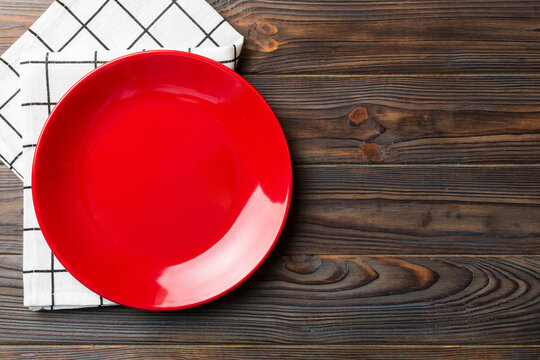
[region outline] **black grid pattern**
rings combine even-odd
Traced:
[[[47,269],[48,270],[31,270],[23,271],[23,274],[41,273],[45,273],[48,274],[52,272],[57,273],[63,272],[67,272],[67,270],[63,269],[55,269],[51,270]]]
[[[52,110],[50,92],[50,88],[49,65],[49,59],[50,53],[45,53],[45,61],[44,65],[45,67],[45,80],[46,84],[47,102],[48,116],[50,116]],[[55,286],[54,260],[54,254],[51,249],[50,254],[51,262],[50,260],[51,268],[50,276],[51,278],[51,310],[54,309],[55,303]]]
[[[56,3],[63,7],[66,11],[75,21],[79,23],[81,27],[75,31],[73,35],[61,46],[55,51],[51,45],[46,42],[43,38],[30,28],[29,32],[33,35],[51,52],[60,52],[64,50],[81,32],[86,31],[102,46],[104,50],[109,50],[109,47],[105,44],[104,40],[100,39],[89,27],[90,23],[97,17],[110,2],[114,2],[116,4],[140,27],[142,31],[126,49],[131,50],[145,34],[151,38],[159,48],[165,47],[150,30],[171,8],[175,7],[179,9],[196,27],[200,29],[202,38],[194,47],[199,47],[208,39],[214,46],[219,47],[219,43],[211,35],[226,22],[224,18],[208,32],[201,24],[179,4],[177,0],[171,0],[167,7],[163,9],[155,19],[146,27],[118,0],[105,0],[95,13],[89,19],[84,22],[71,10],[69,6],[59,0],[56,0]]]
[[[12,161],[8,161],[4,156],[0,154],[0,159],[3,163],[7,165],[9,169],[13,171],[15,174],[21,178],[22,178],[22,174],[20,174],[18,170],[14,168],[14,163],[19,159],[22,154],[17,155]]]
[[[18,64],[8,60],[15,57],[11,54],[0,59],[0,75],[3,65],[7,68],[4,72],[15,78],[38,79],[37,83],[32,83],[32,96],[14,86],[12,95],[4,99],[5,104],[0,104],[0,111],[9,103],[21,105],[27,119],[49,115],[60,98],[56,98],[73,84],[59,84],[54,74],[75,73],[79,71],[91,71],[114,57],[127,54],[126,49],[134,53],[136,46],[151,49],[170,47],[182,49],[172,45],[182,33],[163,32],[171,21],[178,25],[175,19],[184,22],[188,25],[190,40],[183,49],[211,58],[234,69],[237,64],[243,39],[229,24],[215,13],[209,15],[207,3],[202,0],[163,0],[152,2],[154,9],[145,16],[138,13],[141,4],[148,6],[149,2],[141,0],[98,0],[87,6],[86,0],[57,0],[53,5],[55,14],[61,14],[69,19],[70,28],[61,35],[62,39],[52,38],[48,30],[54,21],[50,19],[46,25],[39,20],[29,31],[25,39],[28,43],[27,49],[40,49],[47,54],[36,54],[29,56]],[[28,248],[35,249],[30,258],[40,259],[35,265],[25,264],[24,277],[41,276],[34,281],[42,282],[45,276],[50,283],[50,294],[39,293],[38,298],[45,303],[28,305],[35,308],[50,309],[73,307],[73,304],[65,304],[62,295],[72,281],[77,282],[67,271],[59,267],[53,254],[45,243],[37,223],[31,201],[30,173],[21,173],[25,178],[25,218],[24,241],[39,241]],[[120,20],[130,22],[130,32],[124,34],[122,53],[107,50],[119,45],[101,28],[104,18],[118,13],[127,15]],[[13,126],[13,136],[22,135],[22,150],[10,163],[22,159],[22,163],[31,162],[37,139],[36,128],[27,133]],[[89,299],[87,304],[79,305],[74,307],[101,306],[112,304],[86,290],[85,299]],[[86,48],[93,45],[81,42],[85,40],[96,41],[91,51],[80,50],[81,54],[75,53],[55,54],[55,52],[82,45]],[[196,8],[199,1],[205,15],[197,14]],[[8,164],[5,158],[0,154],[0,159]],[[67,86],[63,91],[57,87]],[[31,171],[27,165],[24,171]],[[46,294],[50,300],[45,302]],[[42,88],[37,92],[36,87]]]
[[[20,89],[17,89],[4,103],[0,105],[0,121],[4,122],[17,138],[22,139],[22,135],[20,131],[9,121],[7,117],[2,114],[2,110],[16,98],[20,93]],[[13,158],[9,160],[5,158],[1,153],[0,156],[0,160],[6,164],[16,175],[22,178],[22,174],[15,168],[15,164],[20,158],[23,152],[19,152]],[[19,78],[19,73],[12,67],[4,60],[0,58],[3,64],[6,64],[13,73]]]
[[[72,77],[78,79],[90,71],[107,62],[109,58],[113,58],[124,53],[118,53],[104,52],[103,55],[98,51],[93,51],[79,56],[75,59],[58,60],[63,55],[51,53],[46,53],[43,57],[21,62],[21,69],[22,75],[34,79],[40,79],[42,90],[36,90],[37,94],[30,98],[23,98],[22,107],[31,112],[36,110],[46,108],[46,114],[50,114],[57,102],[54,94],[62,93],[65,90],[52,89],[51,80],[51,74],[56,73],[61,73],[64,75],[70,72],[76,72],[76,76]],[[24,272],[25,276],[32,276],[32,274],[46,274],[50,275],[50,304],[45,304],[42,306],[52,310],[66,305],[58,303],[58,279],[57,274],[67,272],[62,269],[55,268],[55,258],[51,250],[48,255],[50,258],[50,268],[46,269],[42,268],[28,269]],[[23,148],[31,150],[36,146],[35,141],[38,138],[33,138],[25,135]],[[32,236],[35,238],[39,237],[40,227],[28,227],[24,229],[24,234],[37,234]],[[96,302],[91,306],[104,306],[104,299],[99,295]],[[236,46],[233,46],[233,54],[236,59],[237,55]],[[31,190],[31,185],[25,185],[24,190]],[[67,89],[73,84],[62,84]],[[187,51],[194,51],[190,47]],[[235,58],[227,61],[235,61]]]
[[[109,2],[111,0],[106,0],[101,6],[87,21],[83,23],[73,12],[69,7],[59,0],[55,1],[62,6],[77,22],[81,24],[81,28],[74,33],[67,41],[65,44],[58,49],[59,52],[63,50],[76,38],[78,34],[84,30],[86,30],[105,50],[109,50],[109,49],[98,36],[97,36],[88,28],[88,24],[96,17]]]
[[[34,35],[37,40],[43,45],[47,48],[48,51],[53,52],[55,51],[40,37],[37,33],[32,30],[32,28],[29,28],[28,31],[30,34]]]
[[[87,0],[56,0],[51,6],[54,17],[46,12],[28,31],[21,39],[25,44],[14,50],[9,49],[0,59],[0,74],[11,74],[15,79],[19,77],[18,53],[43,50],[49,52],[57,52],[65,50],[72,45],[76,47],[91,46],[85,39],[95,40],[95,47],[104,50],[112,49],[111,32],[100,32],[95,30],[103,25],[104,18],[109,23],[114,23],[117,19],[106,19],[111,14],[120,12],[126,16],[121,20],[132,30],[124,35],[129,38],[124,44],[120,45],[120,49],[133,49],[140,44],[143,38],[150,39],[155,45],[145,42],[146,48],[154,48],[177,47],[172,43],[177,43],[182,37],[182,32],[164,34],[156,29],[157,25],[167,21],[177,24],[182,21],[193,26],[192,38],[180,40],[188,43],[192,48],[205,47],[230,47],[234,45],[234,56],[231,52],[228,58],[215,59],[223,64],[236,66],[238,62],[237,47],[242,45],[243,39],[227,22],[216,13],[212,14],[208,10],[209,5],[203,0],[167,0],[152,2],[144,0],[101,0],[90,3],[94,5],[81,5]],[[13,101],[17,102],[20,91],[14,79],[5,89],[14,89],[8,97],[2,96],[3,105],[0,105],[0,123],[5,123],[11,132],[12,143],[6,144],[10,150],[0,150],[0,160],[5,163],[21,178],[23,177],[20,151],[16,144],[22,142],[22,131],[18,122],[12,119],[18,114],[3,111],[4,107]],[[153,17],[141,16],[141,5],[154,7],[163,6],[161,10],[156,9]],[[63,40],[57,41],[50,37],[55,28],[64,26],[69,27],[62,36]],[[43,101],[43,106],[54,107],[54,102]],[[204,51],[193,51],[205,56]],[[141,31],[133,33],[133,27]],[[177,17],[177,21],[170,20],[171,17]],[[196,10],[199,4],[202,10]],[[83,40],[80,34],[86,34]],[[2,67],[8,69],[2,73]],[[28,102],[23,106],[31,106]],[[95,10],[87,11],[90,7]],[[79,11],[84,7],[86,11]],[[62,19],[55,18],[60,15]],[[117,42],[114,46],[118,48]]]
[[[3,116],[2,116],[0,112],[0,119],[1,119],[16,133],[19,138],[22,138],[22,136],[20,132]],[[0,106],[0,111],[4,108],[20,93],[20,89],[19,89],[9,98],[1,105]]]
[[[19,73],[15,70],[11,64],[10,64],[5,60],[1,57],[0,58],[0,62],[1,62],[7,67],[18,77],[19,77]]]
[[[97,68],[99,65],[98,57],[98,53],[96,50],[94,53],[94,69],[98,69]],[[100,295],[99,296],[99,306],[103,306],[104,302],[104,298]]]
[[[87,54],[88,58],[81,58],[81,60],[73,60],[59,61],[55,59],[51,60],[51,53],[46,53],[43,59],[22,62],[23,66],[30,66],[40,70],[36,72],[41,72],[43,88],[41,92],[45,97],[45,101],[37,101],[25,102],[21,105],[31,111],[35,108],[46,108],[49,115],[56,104],[56,99],[51,97],[51,67],[58,66],[62,67],[62,72],[68,71],[72,65],[76,65],[75,69],[80,72],[82,68],[78,65],[88,65],[88,72],[107,62],[101,58],[98,51]],[[57,290],[56,274],[60,272],[65,272],[65,270],[60,270],[55,268],[55,259],[51,250],[50,255],[50,269],[38,269],[25,271],[25,274],[34,274],[38,273],[50,275],[50,305],[46,308],[52,310],[57,308],[56,294]],[[41,231],[39,227],[29,227],[24,229],[24,233],[38,233]],[[35,143],[24,144],[23,148],[30,149],[36,147]],[[94,304],[94,306],[104,306],[104,299],[99,295],[99,303]],[[31,191],[31,185],[27,185],[23,189]],[[72,84],[64,84],[68,87]],[[25,140],[33,140],[26,137]]]

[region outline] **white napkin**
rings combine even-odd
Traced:
[[[216,60],[234,69],[243,45],[243,37],[237,32],[209,5],[203,0],[102,0],[98,1],[76,0],[57,0],[17,42],[0,57],[0,79],[3,85],[0,89],[0,157],[24,182],[24,241],[23,258],[24,304],[34,310],[47,310],[110,305],[114,304],[87,289],[71,276],[55,258],[42,236],[35,216],[31,194],[31,165],[36,142],[43,125],[53,107],[63,94],[85,74],[107,61],[127,53],[150,49],[166,48],[193,52]]]

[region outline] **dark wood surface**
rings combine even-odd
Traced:
[[[540,3],[536,1],[278,1],[209,0],[248,40],[239,71],[266,97],[277,114],[290,143],[295,173],[295,194],[290,220],[276,250],[254,277],[231,294],[203,307],[174,313],[151,313],[121,307],[38,313],[29,312],[22,306],[22,185],[4,166],[0,166],[0,358],[256,358],[438,358],[540,359]],[[53,0],[0,1],[0,53],[8,48]]]
[[[428,360],[453,359],[457,360],[472,359],[497,359],[501,360],[516,359],[526,359],[537,360],[540,348],[535,346],[530,347],[516,346],[475,347],[453,346],[338,346],[282,346],[268,345],[264,346],[234,345],[230,346],[222,345],[175,345],[158,347],[146,345],[132,346],[115,346],[21,346],[16,348],[8,346],[0,346],[0,358],[13,358],[19,356],[24,359],[56,359],[60,358],[77,359],[120,359],[124,360],[141,359],[157,359],[155,360],[186,358],[201,358],[202,353],[204,359],[242,359],[251,360],[255,358],[278,359],[319,359],[323,360],[334,359],[423,359]]]
[[[294,162],[298,164],[453,164],[536,164],[540,157],[540,75],[535,74],[524,76],[481,75],[477,76],[451,75],[400,76],[396,75],[314,76],[279,76],[247,75],[247,79],[266,97],[278,115],[291,146]]]
[[[21,255],[3,256],[0,265],[0,302],[3,311],[0,315],[0,339],[8,340],[10,344],[130,344],[134,342],[157,344],[288,344],[301,345],[342,344],[475,345],[492,344],[535,345],[538,340],[540,295],[539,258],[523,256],[479,257],[419,256],[396,257],[390,256],[314,255],[281,256],[273,255],[253,278],[232,293],[210,304],[194,309],[170,313],[154,313],[125,308],[103,308],[42,313],[32,313],[21,306],[22,291],[20,281]]]
[[[422,254],[471,255],[540,254],[540,185],[540,166],[464,166],[456,167],[423,165],[419,166],[373,166],[345,165],[329,166],[297,165],[295,169],[294,200],[283,241],[278,242],[277,252],[288,255],[319,254],[361,255],[366,254]],[[4,167],[0,167],[0,212],[2,219],[0,230],[0,248],[4,254],[21,254],[22,205],[22,184]]]

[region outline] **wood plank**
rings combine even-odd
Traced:
[[[0,167],[0,256],[3,254],[22,254],[23,218],[23,202],[22,183],[5,165],[1,164]]]
[[[246,46],[241,64],[241,72],[248,73],[408,73],[540,72],[540,34],[537,14],[539,9],[537,1],[441,1],[376,2],[357,0],[329,0],[313,2],[298,0],[287,1],[269,0],[262,2],[238,0],[225,1],[211,0],[211,4],[246,37]],[[0,52],[8,48],[53,0],[3,0],[0,9]]]
[[[185,345],[135,346],[123,345],[101,346],[41,346],[0,346],[0,358],[78,359],[82,360],[87,359],[160,359],[197,358],[212,359],[325,359],[406,359],[418,358],[425,359],[471,359],[532,359],[537,360],[540,353],[540,347],[534,346],[529,347],[517,346],[499,346],[495,347],[483,346],[478,347],[450,346],[439,347],[435,346],[324,346],[296,346],[258,345],[254,346],[244,345],[229,346],[225,345]]]
[[[277,114],[290,144],[293,160],[297,164],[377,163],[390,164],[494,164],[539,163],[540,155],[540,76],[402,76],[396,77],[378,76],[372,77],[250,76],[246,77],[266,98]]]
[[[400,254],[536,254],[540,252],[540,167],[437,167],[421,166],[399,167],[342,166],[316,167],[307,166],[295,168],[295,194],[288,226],[284,236],[278,244],[278,252],[295,253]]]
[[[445,201],[459,203],[503,204],[519,204],[536,205],[540,204],[540,165],[504,166],[500,165],[490,166],[438,166],[426,165],[392,166],[376,165],[372,166],[352,165],[334,165],[326,166],[298,165],[294,170],[295,179],[298,185],[295,192],[297,199],[312,199],[316,200],[331,199],[370,200],[374,199],[424,201]]]
[[[2,53],[22,35],[37,19],[47,8],[54,0],[36,0],[18,1],[4,0],[0,2],[0,53]]]
[[[0,343],[5,345],[26,344],[159,344],[294,344],[301,345],[348,344],[352,345],[373,344],[445,345],[450,344],[475,345],[497,344],[502,345],[535,345],[540,335],[539,317],[540,311],[540,257],[432,257],[314,256],[283,257],[269,260],[247,283],[220,300],[196,309],[166,313],[153,313],[120,307],[39,313],[27,311],[22,305],[21,256],[0,256]]]
[[[313,2],[300,0],[286,1],[272,0],[257,2],[239,0],[226,2],[214,0],[215,5],[247,39],[241,70],[250,73],[406,73],[527,72],[539,72],[540,36],[538,24],[538,3],[534,1],[435,1],[377,2],[357,0],[330,0]]]
[[[540,158],[540,76],[342,76],[247,76],[248,80],[263,94],[278,116],[289,142],[294,162],[298,164],[373,163],[398,164],[459,164],[538,163]]]
[[[293,160],[297,164],[375,163],[392,164],[496,164],[539,163],[540,155],[540,76],[376,76],[372,77],[254,76],[246,77],[266,98],[277,114],[290,144]]]
[[[350,166],[296,166],[295,171],[295,194],[287,227],[274,254],[326,254],[331,253],[366,254],[540,254],[540,166]],[[20,182],[4,167],[0,167],[0,208],[2,223],[0,227],[0,254],[22,254],[22,194]]]

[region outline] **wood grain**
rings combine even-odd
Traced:
[[[368,163],[401,164],[538,164],[540,157],[540,76],[402,76],[396,77],[378,76],[360,77],[312,76],[246,76],[265,97],[276,113],[283,127],[291,148],[293,160],[296,164],[364,164]]]
[[[210,0],[211,4],[247,38],[240,71],[247,73],[432,73],[536,72],[540,71],[540,35],[538,19],[539,4],[535,1],[437,1],[377,2],[357,0],[317,1],[296,0],[284,2],[278,0],[258,1],[234,0]],[[26,1],[4,0],[0,7],[0,52],[7,49],[53,0],[32,0]]]
[[[410,257],[308,256],[282,257],[268,261],[246,284],[220,300],[196,309],[169,313],[153,313],[125,308],[108,308],[40,313],[33,313],[22,307],[21,256],[0,256],[0,324],[0,343],[5,345],[50,343],[79,344],[129,344],[135,342],[158,344],[314,344],[401,344],[436,345],[457,344],[480,345],[485,344],[516,345],[535,344],[540,336],[539,314],[540,310],[540,257]]]
[[[342,77],[247,77],[262,93],[274,108],[290,141],[295,163],[489,163],[537,163],[540,158],[540,121],[540,93],[537,85],[540,81],[540,75],[526,76],[434,76],[414,77],[410,76]],[[306,12],[306,23],[313,16],[320,18],[334,7],[341,11],[331,12],[333,21],[328,26],[336,26],[336,16],[343,16],[343,24],[362,24],[352,21],[355,12],[364,17],[364,6],[385,8],[385,5],[331,2],[315,4],[298,0],[292,8],[277,1],[269,1],[264,13],[285,15],[290,10],[298,17]],[[24,31],[33,17],[44,9],[49,0],[26,2],[22,8],[20,2],[4,1],[0,11],[0,43],[10,44]],[[229,1],[212,4],[240,25],[263,11],[259,2]],[[496,2],[489,12],[492,19],[498,11],[518,18],[517,24],[523,26],[531,11],[537,9],[535,5],[511,2]],[[396,10],[400,19],[415,9],[433,13],[433,19],[446,19],[444,11],[466,10],[457,2],[452,10],[438,1],[428,5],[414,2]],[[254,55],[248,40],[245,64],[241,70],[244,74],[267,72],[253,70],[249,62],[271,69],[271,62],[280,63],[279,51],[272,53],[263,52],[268,60]],[[531,31],[533,37],[529,41],[539,52],[534,52],[522,41],[510,42],[521,48],[506,51],[522,66],[527,61],[516,55],[525,50],[540,65],[540,31]],[[318,53],[339,57],[336,53],[345,47],[322,51],[312,44],[299,41],[298,63],[311,69],[326,69],[320,65],[309,64],[316,57],[305,53],[306,46]],[[254,20],[255,31],[244,29],[245,34],[280,31],[263,21]],[[467,4],[467,13],[482,16],[477,3]],[[301,28],[288,15],[285,23],[293,29]],[[496,57],[488,54],[481,62],[484,66]],[[501,46],[501,41],[479,42],[485,45]],[[290,66],[274,70],[284,74],[290,72]],[[284,58],[293,62],[294,55],[285,52]],[[421,69],[438,69],[421,63]],[[379,50],[384,47],[379,39],[375,44]],[[364,53],[372,61],[377,58],[373,54]],[[366,119],[355,119],[361,112]],[[409,69],[415,69],[410,64],[402,63]],[[502,64],[509,66],[510,62],[507,58]],[[470,23],[478,23],[473,15]],[[330,65],[336,62],[322,59]],[[396,11],[395,4],[387,7]],[[335,35],[346,33],[339,29]],[[358,60],[350,59],[355,64],[360,64]],[[418,19],[412,18],[418,28]]]
[[[491,167],[477,166],[296,166],[295,171],[295,195],[288,224],[275,252],[277,254],[508,254],[540,254],[540,232],[538,226],[540,215],[540,166],[495,166]],[[22,195],[20,182],[4,167],[0,167],[0,207],[4,224],[0,229],[0,254],[22,254]]]
[[[538,19],[539,3],[534,1],[433,1],[379,2],[357,0],[317,1],[296,0],[284,2],[278,0],[258,1],[229,1],[215,0],[215,5],[247,39],[241,70],[250,73],[405,73],[539,72],[540,38]]]
[[[294,162],[298,164],[373,163],[398,164],[462,164],[539,163],[540,154],[540,76],[343,76],[247,76],[248,80],[264,95],[276,113],[288,139]]]
[[[346,166],[314,167],[296,167],[296,194],[286,235],[279,244],[279,248],[289,253],[404,254],[536,254],[540,252],[540,234],[538,226],[540,217],[539,179],[540,167],[393,167]]]
[[[23,207],[22,182],[2,163],[0,166],[0,256],[3,254],[22,254]]]
[[[538,359],[540,352],[540,256],[540,186],[540,5],[537,1],[479,0],[420,1],[306,0],[208,0],[247,38],[239,70],[266,97],[278,116],[289,141],[295,168],[295,198],[286,231],[273,255],[249,282],[224,298],[200,308],[174,313],[150,313],[121,307],[40,313],[31,313],[22,306],[22,195],[20,182],[3,165],[0,170],[0,358],[201,358],[450,358]],[[53,0],[4,0],[0,2],[0,53],[9,47],[49,5]]]
[[[37,19],[54,0],[10,1],[4,0],[0,2],[0,54],[7,50]]]
[[[148,345],[138,346],[119,345],[113,346],[0,346],[0,358],[49,359],[120,359],[124,360],[135,359],[158,359],[158,360],[183,358],[226,359],[308,359],[412,359],[419,358],[427,360],[432,359],[477,359],[524,360],[528,359],[537,360],[540,352],[540,347],[506,346],[489,347],[483,346],[478,347],[450,346],[439,347],[435,346],[336,346],[327,345],[323,346],[257,346],[237,345],[230,346],[196,345],[187,345],[165,345],[157,347]]]

